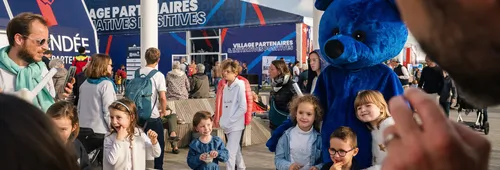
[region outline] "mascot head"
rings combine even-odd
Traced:
[[[315,5],[318,10],[324,11],[319,28],[319,44],[324,58],[330,65],[345,69],[358,69],[379,64],[396,56],[400,53],[406,42],[408,34],[407,28],[400,18],[399,13],[394,0],[317,0]]]

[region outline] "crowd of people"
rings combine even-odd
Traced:
[[[102,157],[98,158],[105,169],[144,169],[148,167],[163,169],[164,140],[160,117],[173,115],[166,104],[168,97],[166,90],[168,86],[162,73],[154,70],[161,54],[158,49],[150,48],[145,55],[147,66],[136,71],[135,80],[146,74],[152,88],[146,103],[137,102],[137,98],[117,99],[116,94],[118,90],[111,78],[113,61],[106,54],[95,54],[82,72],[86,78],[76,91],[81,91],[76,105],[64,100],[75,91],[72,82],[60,85],[57,90],[53,81],[49,81],[44,89],[34,96],[33,100],[28,100],[18,93],[22,89],[33,89],[49,71],[42,57],[48,49],[48,28],[43,16],[30,13],[22,13],[11,19],[7,28],[9,46],[0,49],[0,101],[2,108],[0,125],[4,131],[0,145],[7,156],[2,165],[8,169],[87,169],[89,164],[86,152],[102,146]],[[436,101],[436,97],[413,88],[407,89],[404,95],[396,97],[387,102],[378,91],[359,91],[354,104],[356,117],[370,129],[374,140],[372,167],[359,167],[354,157],[359,151],[356,134],[348,127],[340,127],[331,134],[327,153],[321,153],[322,142],[318,142],[318,125],[323,115],[317,99],[310,95],[293,98],[298,93],[290,88],[300,74],[292,73],[284,61],[275,60],[269,70],[272,87],[270,107],[271,128],[279,125],[289,114],[295,126],[288,129],[276,145],[275,162],[277,169],[356,169],[362,168],[401,169],[473,169],[484,170],[488,168],[491,145],[489,141],[466,127],[447,119],[443,110]],[[489,15],[497,15],[498,11],[494,1],[450,1],[446,7],[432,1],[404,0],[397,3],[407,24],[426,52],[450,74],[465,96],[469,97],[477,104],[484,107],[499,103],[495,84],[488,79],[500,72],[494,65],[498,59],[498,51],[493,44],[498,44],[495,29],[498,23],[479,19]],[[239,75],[243,70],[237,61],[227,59],[220,64],[222,78],[217,87],[216,112],[214,116],[204,111],[195,114],[192,122],[195,131],[201,136],[191,142],[187,162],[192,169],[218,169],[217,162],[226,162],[227,169],[246,169],[241,150],[241,141],[254,100],[247,80]],[[211,135],[213,126],[221,128],[226,135],[226,144],[218,137]],[[459,38],[444,33],[448,28],[462,33]],[[315,76],[309,76],[305,86],[314,89]],[[430,25],[453,23],[454,27],[435,28]],[[465,48],[471,41],[489,45]],[[318,157],[328,153],[332,161],[324,162]],[[453,59],[469,59],[470,63],[448,62]],[[421,124],[414,120],[414,110],[418,110]],[[153,109],[144,117],[144,107],[137,106],[146,106]],[[442,13],[429,11],[451,12],[458,15],[442,15]],[[448,89],[441,87],[433,93],[439,93]],[[170,138],[176,140],[176,134],[169,131]],[[448,49],[467,49],[463,53]],[[135,96],[129,92],[125,88],[125,96]],[[312,70],[311,75],[318,75],[320,71]],[[308,68],[321,68],[318,63]],[[473,26],[481,22],[481,30]],[[467,72],[463,72],[464,65],[469,65]],[[426,89],[426,77],[422,88],[429,93]],[[427,73],[422,71],[420,82]],[[313,63],[314,57],[312,53],[309,64]],[[408,106],[408,102],[413,106],[413,111]],[[54,68],[60,67],[55,61]],[[300,147],[306,144],[311,147]]]

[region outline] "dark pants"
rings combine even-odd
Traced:
[[[214,83],[215,91],[217,94],[217,89],[219,82],[221,79],[220,77],[216,77],[215,79],[214,77]]]
[[[209,71],[205,73],[207,76],[209,80],[209,85],[213,85],[212,76],[212,75],[211,71]]]
[[[164,152],[165,144],[164,131],[162,122],[160,118],[154,118],[156,119],[152,119],[148,120],[147,124],[144,130],[147,133],[150,129],[157,133],[158,135],[158,141],[160,145],[161,151],[161,153],[159,157],[154,159],[154,169],[158,169],[162,170],[163,168],[163,164]]]
[[[176,132],[177,137],[179,137],[177,130],[177,118],[178,120],[177,114],[170,114],[166,117],[168,124],[168,129],[167,127],[168,132],[167,136],[171,137],[170,136],[170,135],[172,132]],[[177,141],[170,141],[170,144],[172,148],[173,149],[177,147]]]
[[[439,102],[439,103],[443,109],[447,117],[449,117],[450,107],[450,102],[442,101]]]
[[[77,138],[78,138],[83,145],[85,149],[87,152],[87,154],[97,149],[101,149],[101,151],[99,154],[97,158],[97,161],[100,162],[103,160],[103,146],[104,142],[105,134],[102,134],[94,133],[92,129],[90,128],[80,128],[79,134]]]

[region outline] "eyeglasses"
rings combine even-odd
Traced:
[[[329,148],[329,151],[330,155],[334,156],[334,155],[338,153],[339,156],[341,157],[345,157],[347,153],[348,153],[354,150],[355,149],[357,148],[352,148],[351,150],[347,151],[342,150],[338,150],[338,151],[333,148]]]
[[[43,46],[45,43],[50,44],[51,40],[50,38],[44,39],[35,39],[25,35],[21,35],[24,37],[28,39],[33,40],[40,46]]]

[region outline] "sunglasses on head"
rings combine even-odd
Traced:
[[[45,43],[50,44],[51,40],[50,38],[44,39],[35,39],[25,35],[22,35],[23,37],[31,40],[34,40],[36,43],[37,44],[40,46],[43,46]]]

